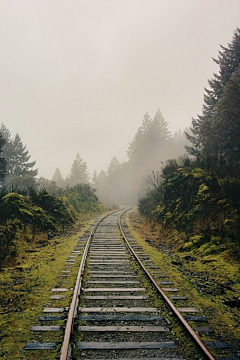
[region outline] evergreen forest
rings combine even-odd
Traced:
[[[237,28],[230,43],[226,47],[222,46],[217,59],[214,59],[220,70],[208,82],[209,86],[204,92],[204,100],[201,114],[194,118],[190,128],[171,134],[168,123],[159,108],[152,117],[147,111],[143,116],[142,121],[127,149],[128,161],[120,163],[114,155],[106,171],[94,172],[91,180],[86,163],[78,152],[73,162],[68,176],[64,179],[59,168],[55,170],[51,180],[38,176],[38,170],[19,134],[13,136],[5,124],[0,125],[0,181],[1,185],[0,204],[0,263],[10,256],[14,257],[16,253],[16,238],[23,237],[30,242],[39,231],[46,234],[63,232],[75,223],[80,215],[98,212],[121,205],[138,205],[140,213],[150,224],[160,226],[160,232],[169,238],[173,246],[178,246],[181,250],[202,246],[210,241],[209,251],[220,251],[225,249],[227,243],[232,244],[232,252],[237,254],[240,242],[239,230],[240,226],[240,97],[240,29]]]
[[[94,186],[97,190],[97,195],[107,208],[117,204],[124,205],[136,205],[138,201],[145,193],[148,186],[147,180],[151,173],[160,169],[162,163],[168,159],[185,153],[185,147],[189,142],[184,133],[179,130],[173,136],[170,132],[168,123],[164,118],[159,108],[153,118],[147,112],[144,114],[142,122],[131,142],[129,144],[127,151],[128,161],[122,163],[114,156],[111,161],[106,172],[102,170],[98,175],[95,171],[92,181]]]
[[[159,225],[163,236],[167,237],[173,247],[177,245],[181,251],[200,248],[209,254],[219,253],[228,249],[236,260],[239,256],[240,234],[240,103],[240,28],[234,32],[232,40],[226,47],[222,46],[218,56],[214,61],[218,64],[219,72],[208,81],[209,88],[205,89],[202,113],[192,120],[191,131],[185,132],[190,144],[186,146],[187,155],[178,158],[168,159],[159,171],[153,173],[149,180],[151,188],[139,201],[139,211],[150,223]]]

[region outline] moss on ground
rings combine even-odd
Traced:
[[[62,341],[63,331],[46,333],[34,333],[30,331],[32,325],[40,325],[38,317],[43,315],[43,309],[47,306],[59,306],[64,307],[70,305],[71,297],[71,293],[66,295],[66,299],[59,301],[54,300],[54,304],[49,298],[51,294],[51,288],[55,288],[59,281],[59,276],[71,251],[73,250],[79,238],[91,224],[93,220],[85,221],[85,225],[81,227],[81,231],[76,231],[70,235],[47,240],[41,236],[36,237],[34,242],[27,242],[23,239],[18,239],[18,256],[12,266],[6,266],[0,270],[0,357],[7,359],[47,360],[59,358],[59,353]],[[32,341],[46,342],[44,341],[56,342],[57,346],[56,350],[48,351],[25,351],[24,347],[26,343]],[[78,265],[80,261],[80,256],[74,266],[73,265],[70,282],[66,287],[73,287],[78,269]],[[64,327],[64,320],[57,324]]]
[[[126,220],[132,234],[139,244],[150,256],[153,261],[174,284],[179,290],[179,295],[183,295],[188,297],[187,306],[192,306],[198,308],[201,314],[205,316],[208,320],[208,324],[213,330],[216,337],[236,345],[236,341],[240,338],[239,315],[239,309],[227,306],[224,302],[228,300],[233,300],[239,298],[240,294],[240,264],[239,260],[232,261],[230,254],[232,250],[228,248],[222,252],[210,250],[219,244],[213,243],[217,240],[212,238],[208,245],[203,245],[199,247],[187,247],[187,251],[179,251],[170,244],[165,237],[161,242],[163,235],[160,229],[154,228],[143,219],[135,209],[127,215]],[[209,336],[199,334],[203,340],[208,340]],[[178,301],[177,306],[186,306],[186,303],[179,303]],[[199,238],[190,240],[200,242]]]

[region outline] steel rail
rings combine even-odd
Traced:
[[[181,314],[168,297],[163,290],[157,283],[154,278],[147,269],[142,262],[130,244],[125,234],[121,224],[123,215],[128,211],[131,209],[127,209],[124,213],[122,213],[119,219],[119,228],[121,232],[123,238],[129,250],[132,254],[135,259],[138,263],[149,279],[156,289],[161,295],[167,304],[174,314],[180,321],[187,331],[191,336],[195,342],[199,347],[205,356],[210,360],[216,360],[200,339],[196,333],[191,327]]]
[[[74,323],[74,319],[76,315],[79,301],[79,293],[81,288],[82,280],[82,276],[84,269],[88,252],[92,238],[97,228],[102,221],[107,217],[111,215],[115,212],[120,210],[116,210],[102,217],[94,227],[90,234],[85,247],[82,257],[78,272],[71,304],[69,308],[68,316],[65,329],[64,338],[61,349],[60,360],[66,360],[70,359],[71,353],[71,347],[70,345],[71,335],[73,331]]]

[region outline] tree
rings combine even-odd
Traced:
[[[165,160],[169,157],[172,157],[171,148],[172,141],[172,137],[168,127],[168,123],[164,118],[160,110],[158,109],[155,115],[153,121],[147,112],[143,118],[142,124],[139,128],[128,148],[128,156],[130,161],[132,165],[140,169],[140,173],[145,174],[150,171],[155,170],[160,168],[160,162]]]
[[[64,188],[65,184],[63,177],[59,169],[60,168],[56,168],[56,169],[52,177],[52,179],[56,184],[58,187],[63,188]]]
[[[5,176],[6,176],[6,172],[7,162],[5,158],[2,154],[3,154],[3,148],[6,142],[1,132],[0,133],[0,179],[1,183],[3,181]]]
[[[167,121],[164,118],[160,110],[158,109],[153,120],[151,122],[148,127],[145,138],[146,144],[146,150],[148,157],[148,161],[150,161],[155,168],[154,164],[158,164],[162,161],[168,158],[170,154],[169,151],[169,146],[172,138]]]
[[[211,125],[217,103],[223,95],[223,90],[234,71],[238,66],[240,62],[240,29],[237,28],[233,36],[232,42],[226,47],[221,46],[222,51],[219,52],[218,59],[213,59],[219,66],[219,73],[214,75],[213,79],[208,81],[210,89],[205,89],[204,100],[202,115],[198,115],[197,119],[192,119],[192,126],[191,130],[193,135],[186,133],[187,138],[192,142],[192,146],[187,146],[186,148],[189,153],[197,157],[204,155],[215,154],[216,150],[215,145],[215,128]]]
[[[108,167],[107,176],[110,177],[114,177],[116,173],[119,168],[120,164],[119,160],[114,156],[111,161]]]
[[[7,176],[10,172],[11,162],[10,160],[12,156],[13,152],[13,146],[11,137],[11,133],[9,129],[2,123],[0,127],[0,132],[2,136],[4,139],[4,145],[2,150],[3,156],[6,160],[7,161],[6,174]]]
[[[240,157],[240,140],[239,136],[240,132],[240,64],[234,72],[226,85],[223,90],[223,94],[217,103],[215,109],[211,124],[212,131],[214,134],[214,144],[215,152],[219,155],[223,157],[229,162],[235,162],[239,161]]]
[[[93,184],[96,184],[98,176],[97,172],[95,169],[92,177],[92,180]]]
[[[12,140],[11,138],[11,134],[4,124],[1,125],[1,130],[6,143],[4,147],[4,156],[7,162],[6,175],[4,182],[4,186],[9,189],[16,188],[25,188],[35,186],[35,182],[38,171],[37,169],[33,169],[36,163],[35,161],[29,162],[31,156],[28,154],[28,150],[26,150],[26,146],[24,146],[18,132]]]
[[[118,197],[119,192],[122,193],[122,187],[123,185],[121,177],[121,167],[120,163],[116,157],[114,156],[111,161],[108,167],[107,174],[107,180],[106,184],[107,186],[108,200],[110,202],[106,205],[111,206],[116,204],[117,200],[119,200],[119,195]]]
[[[173,134],[172,141],[172,158],[179,158],[177,157],[182,156],[185,154],[186,154],[186,146],[189,146],[190,144],[190,143],[186,136],[186,132],[192,135],[191,130],[190,128],[185,128],[185,131],[178,130],[178,131]]]
[[[59,188],[54,180],[50,180],[43,177],[41,177],[36,180],[38,191],[46,190],[49,194],[54,195],[59,195],[61,194],[63,190]]]
[[[107,182],[107,175],[105,171],[101,170],[99,174],[95,176],[94,186],[96,189],[96,194],[97,196],[104,205],[109,206],[109,201],[108,203],[109,196]]]
[[[161,109],[158,109],[155,115],[151,125],[152,125],[152,128],[157,130],[158,138],[158,140],[161,139],[164,141],[166,141],[170,140],[172,136],[169,130],[169,126],[167,121],[164,118],[160,110]]]
[[[70,174],[69,179],[70,186],[74,186],[78,184],[84,184],[88,183],[89,175],[87,169],[86,161],[85,163],[78,152],[72,165]]]
[[[144,139],[144,134],[142,126],[140,126],[137,131],[133,139],[129,145],[127,153],[128,157],[131,162],[137,162],[141,159],[144,154],[144,145],[143,147]]]
[[[28,154],[28,150],[26,150],[26,146],[24,146],[18,133],[17,133],[14,138],[12,144],[13,148],[13,152],[11,162],[11,175],[20,176],[20,177],[27,176],[32,176],[33,178],[37,175],[38,171],[37,169],[33,169],[37,161],[29,162],[31,156]]]

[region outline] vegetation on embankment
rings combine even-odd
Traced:
[[[161,226],[150,224],[145,217],[141,216],[137,210],[133,210],[127,217],[127,222],[134,237],[143,248],[150,256],[153,261],[174,284],[173,287],[179,288],[179,295],[188,296],[188,305],[199,309],[201,314],[205,316],[208,320],[208,324],[212,329],[218,338],[231,344],[238,349],[240,334],[239,322],[240,272],[240,259],[232,260],[231,249],[212,254],[202,251],[201,248],[194,247],[185,251],[179,251],[175,245],[176,241],[180,241],[175,231],[170,232],[166,231],[163,232]],[[208,335],[201,335],[202,340],[209,340]],[[178,302],[178,306],[186,307],[186,302],[181,304]]]
[[[0,198],[0,266],[6,265],[12,262],[17,256],[24,240],[27,243],[32,243],[36,238],[40,238],[43,243],[50,237],[58,236],[69,230],[79,219],[88,214],[98,213],[103,211],[103,207],[96,197],[92,188],[86,184],[80,184],[65,190],[61,190],[59,196],[52,195],[45,190],[37,192],[33,187],[25,191],[6,192],[2,191]]]
[[[209,89],[205,89],[203,109],[202,114],[192,121],[191,134],[186,134],[192,145],[185,147],[190,155],[177,159],[167,160],[160,171],[152,174],[150,181],[152,187],[144,197],[139,200],[139,211],[152,225],[158,225],[163,241],[168,243],[169,247],[181,252],[196,252],[202,256],[209,256],[210,260],[220,253],[229,261],[237,262],[240,256],[240,140],[239,134],[240,128],[240,29],[235,30],[231,43],[226,47],[222,46],[218,58],[214,60],[219,66],[219,74],[214,74],[213,79],[209,80]]]
[[[240,180],[234,177],[220,175],[220,168],[218,173],[215,167],[215,173],[205,170],[192,161],[184,164],[185,158],[181,163],[176,161],[168,163],[163,170],[161,180],[148,194],[145,198],[139,201],[139,211],[152,226],[157,225],[163,242],[176,251],[198,251],[202,254],[211,256],[223,252],[228,255],[229,260],[234,261],[240,258],[240,235],[239,231],[240,221]],[[167,170],[171,167],[171,172],[166,174]],[[172,170],[174,164],[175,170]]]
[[[49,298],[51,289],[57,286],[59,276],[70,253],[74,248],[79,238],[90,224],[90,218],[95,214],[104,211],[103,207],[96,197],[92,188],[87,183],[63,190],[59,189],[58,196],[52,195],[45,190],[37,192],[33,187],[26,191],[2,192],[0,199],[0,326],[0,357],[8,359],[37,359],[44,359],[47,353],[42,352],[27,352],[22,349],[28,341],[54,341],[58,344],[56,350],[48,353],[48,359],[55,359],[59,357],[59,348],[62,341],[63,331],[54,333],[34,334],[30,331],[32,325],[37,324],[39,315],[42,315],[43,308],[50,305],[51,301]],[[80,256],[71,274],[69,288],[73,288]],[[70,305],[70,294],[61,302],[61,306],[66,307]],[[64,325],[63,321],[58,325]]]
[[[59,301],[50,300],[51,289],[60,286],[60,276],[70,252],[75,248],[79,238],[90,225],[92,220],[83,219],[67,230],[68,234],[47,240],[45,235],[41,234],[37,234],[31,242],[26,242],[24,238],[18,239],[18,255],[13,266],[8,266],[0,270],[0,357],[7,359],[25,359],[29,360],[42,359],[46,359],[46,352],[48,360],[59,358],[59,350],[63,335],[63,331],[46,333],[34,333],[30,331],[32,325],[39,325],[38,317],[43,315],[43,307],[58,306],[66,307],[70,305],[71,299],[71,292],[66,294],[66,299]],[[55,341],[58,345],[55,351],[36,351],[25,351],[23,348],[28,341],[51,342]],[[69,278],[68,288],[73,287],[81,257],[80,256],[72,269],[71,277]],[[64,321],[58,323],[58,325],[64,325]]]

